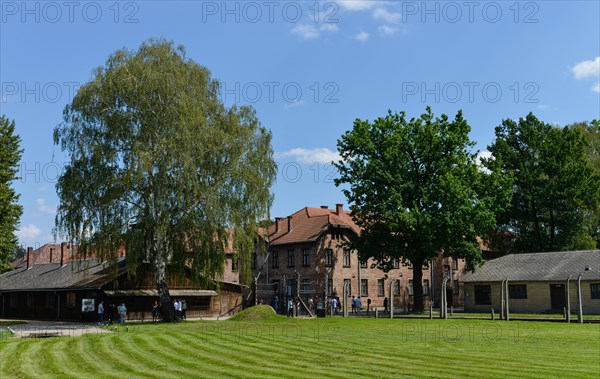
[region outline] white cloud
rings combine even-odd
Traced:
[[[359,41],[364,42],[368,40],[369,38],[369,33],[362,31],[358,33],[357,33],[354,38]]]
[[[399,22],[401,19],[401,13],[394,12],[390,12],[388,9],[381,7],[377,8],[373,11],[373,16],[375,19],[384,21],[388,23],[394,24]]]
[[[341,8],[346,9],[352,11],[359,11],[371,9],[383,3],[382,1],[358,0],[341,0],[337,2]]]
[[[482,151],[477,154],[476,159],[477,164],[480,170],[484,172],[489,173],[489,170],[483,165],[483,161],[481,160],[486,159],[493,158],[492,153],[488,151]]]
[[[579,80],[584,79],[590,77],[600,76],[600,55],[593,60],[586,60],[581,62],[577,64],[572,68],[575,78]]]
[[[592,87],[592,91],[598,93],[600,93],[600,81],[598,82]]]
[[[337,161],[342,160],[338,152],[329,150],[328,148],[318,148],[310,149],[300,148],[296,148],[288,151],[276,154],[276,156],[281,158],[288,157],[293,157],[301,163],[309,164],[314,163],[330,163],[333,161]]]
[[[392,35],[398,32],[399,30],[398,28],[392,27],[385,25],[383,25],[378,28],[379,32],[383,35]]]
[[[315,26],[314,25],[306,24],[298,24],[293,28],[291,32],[298,35],[303,38],[308,40],[318,38],[319,36],[319,32]]]
[[[28,225],[20,228],[15,234],[23,241],[29,241],[35,238],[41,234],[41,229],[36,226],[32,224]]]
[[[319,30],[324,31],[333,32],[337,32],[339,29],[339,27],[334,23],[324,23],[320,26]]]
[[[306,104],[304,100],[297,100],[299,101],[290,102],[286,102],[286,104],[284,104],[284,109],[288,109],[293,108],[302,105]]]
[[[37,198],[36,200],[36,204],[37,206],[36,210],[41,213],[51,214],[55,214],[56,212],[56,206],[51,206],[47,204],[46,203],[45,199],[41,198]]]

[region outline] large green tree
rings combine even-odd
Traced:
[[[0,118],[0,273],[8,270],[13,259],[13,254],[18,246],[18,241],[14,233],[18,227],[20,218],[22,214],[22,208],[18,203],[19,196],[11,186],[12,182],[17,179],[18,165],[20,161],[23,150],[20,149],[20,137],[15,134],[15,125],[14,121],[10,121],[4,114]]]
[[[120,248],[125,247],[129,271],[135,273],[149,266],[154,277],[160,298],[166,310],[165,321],[173,320],[173,311],[167,284],[167,276],[190,272],[193,280],[200,284],[208,284],[223,273],[228,236],[233,238],[234,247],[243,261],[252,249],[258,220],[266,218],[272,197],[270,190],[276,171],[269,131],[261,126],[252,108],[245,106],[226,108],[219,98],[220,84],[206,68],[187,58],[184,48],[163,40],[148,40],[136,51],[118,50],[108,58],[104,67],[97,68],[91,81],[82,86],[72,101],[64,110],[64,122],[55,129],[55,141],[68,153],[70,160],[57,184],[60,201],[56,221],[58,232],[67,236],[80,246],[80,251],[114,260]]]
[[[389,113],[373,122],[357,119],[352,130],[346,132],[338,142],[338,150],[343,160],[336,164],[341,174],[335,185],[342,186],[357,224],[362,228],[361,234],[350,241],[349,248],[356,249],[362,261],[373,257],[383,269],[390,269],[393,258],[409,259],[413,266],[414,311],[423,311],[422,268],[424,263],[437,257],[441,251],[446,256],[466,259],[469,268],[473,268],[482,261],[480,245],[477,238],[494,230],[496,213],[508,202],[510,182],[509,178],[485,172],[477,164],[476,153],[471,152],[474,144],[469,138],[470,127],[459,111],[453,121],[445,115],[436,118],[428,106],[426,113],[409,121],[404,113]]]
[[[493,156],[484,163],[488,169],[499,174],[510,174],[515,178],[511,205],[499,216],[497,232],[492,242],[494,248],[508,252],[533,252],[595,248],[598,230],[598,210],[600,206],[600,174],[598,166],[598,130],[596,124],[567,126],[562,128],[542,122],[531,113],[517,121],[506,119],[496,129],[494,142],[488,147]],[[594,148],[593,141],[594,135],[596,139]]]

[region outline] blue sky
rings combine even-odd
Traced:
[[[453,115],[461,108],[472,129],[472,138],[481,152],[492,142],[494,128],[505,118],[519,118],[532,111],[542,120],[560,125],[600,118],[600,9],[598,1],[417,2],[409,1],[247,1],[150,1],[28,2],[0,1],[0,112],[15,120],[24,151],[20,179],[14,184],[24,208],[19,234],[22,243],[36,246],[53,240],[52,231],[57,200],[54,185],[66,157],[52,142],[52,129],[61,121],[62,111],[78,87],[90,79],[93,68],[104,64],[108,55],[120,48],[136,49],[144,39],[160,36],[185,46],[190,57],[210,69],[213,75],[224,82],[224,102],[254,105],[262,124],[271,130],[279,168],[272,216],[285,216],[305,206],[335,205],[346,201],[332,180],[336,173],[328,162],[336,158],[336,140],[352,126],[353,119],[374,119],[390,109],[418,117],[429,104],[435,113]]]

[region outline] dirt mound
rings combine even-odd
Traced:
[[[272,307],[267,305],[258,305],[246,309],[235,315],[228,320],[237,321],[252,321],[261,320],[269,318],[276,316],[276,313]]]

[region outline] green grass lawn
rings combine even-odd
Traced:
[[[245,378],[267,377],[330,378],[368,377],[373,378],[424,377],[521,378],[598,378],[600,374],[600,325],[539,322],[514,322],[474,320],[349,319],[337,318],[315,319],[290,319],[280,316],[272,316],[263,320],[186,322],[174,324],[132,324],[120,327],[116,333],[40,339],[3,338],[0,342],[0,378],[53,377],[92,378],[162,377]]]

